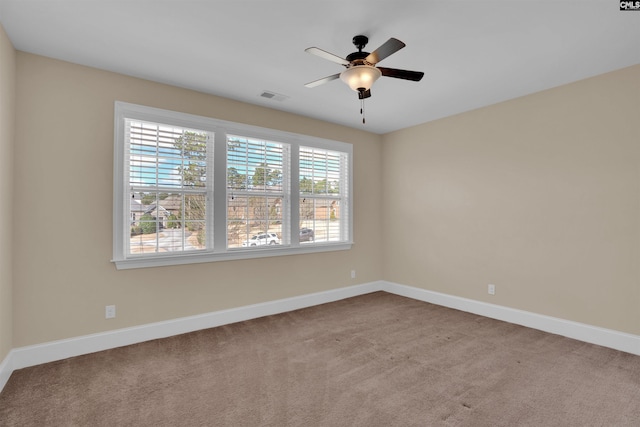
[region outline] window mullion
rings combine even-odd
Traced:
[[[352,165],[351,163],[352,159],[352,155],[340,154],[340,208],[343,214],[340,215],[341,227],[341,238],[342,240],[351,242],[353,234],[352,226],[352,216],[351,207],[352,189],[351,171]]]
[[[221,130],[215,133],[213,145],[213,150],[215,154],[213,157],[213,182],[212,193],[209,197],[213,203],[212,216],[211,220],[213,224],[213,238],[212,242],[214,251],[219,252],[226,251],[227,241],[227,148],[227,135],[225,131]]]
[[[289,221],[286,230],[290,233],[289,238],[290,245],[294,247],[299,246],[300,212],[299,202],[300,198],[299,173],[299,158],[300,154],[299,145],[295,144],[290,147],[289,170],[289,180],[290,184],[288,202]]]

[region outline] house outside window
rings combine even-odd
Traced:
[[[350,249],[352,242],[352,148],[350,144],[131,104],[115,102],[114,176],[114,237],[113,260],[119,269],[274,256]]]

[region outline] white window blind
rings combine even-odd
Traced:
[[[127,162],[126,176],[130,190],[129,206],[130,228],[130,236],[127,247],[127,253],[139,255],[206,249],[207,211],[207,145],[211,135],[206,131],[182,128],[138,120],[126,119],[125,123]]]
[[[288,208],[289,152],[287,144],[232,135],[227,136],[227,244],[230,249],[242,247],[255,248],[259,246],[287,243],[286,233],[283,237],[283,224],[285,229],[288,223]],[[254,238],[262,234],[267,234],[266,238]]]
[[[348,221],[349,216],[347,199],[349,190],[348,179],[348,157],[347,153],[309,147],[301,147],[299,157],[299,182],[300,198],[299,207],[300,229],[300,241],[306,243],[340,242],[348,240],[349,236]]]

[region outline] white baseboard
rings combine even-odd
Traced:
[[[640,355],[640,336],[633,335],[524,311],[384,281],[368,283],[231,309],[83,336],[13,349],[0,364],[0,392],[14,370],[90,353],[219,326],[299,309],[340,300],[377,291],[382,291],[410,298],[517,324],[634,354]]]
[[[170,320],[66,339],[13,349],[10,354],[12,369],[19,369],[40,364],[104,350],[133,344],[238,322],[336,301],[381,290],[382,282],[369,283],[262,303]]]
[[[384,291],[422,301],[427,302],[508,322],[598,345],[634,354],[640,356],[640,336],[625,333],[534,313],[440,293],[384,281],[383,286]]]
[[[0,364],[0,392],[2,391],[12,373],[14,369],[12,363],[13,358],[12,355],[13,351],[10,351],[4,359]]]

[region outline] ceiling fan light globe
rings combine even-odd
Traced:
[[[375,67],[367,65],[357,65],[348,68],[341,73],[340,76],[341,80],[347,84],[353,91],[360,92],[369,90],[375,81],[381,76],[381,72]]]

